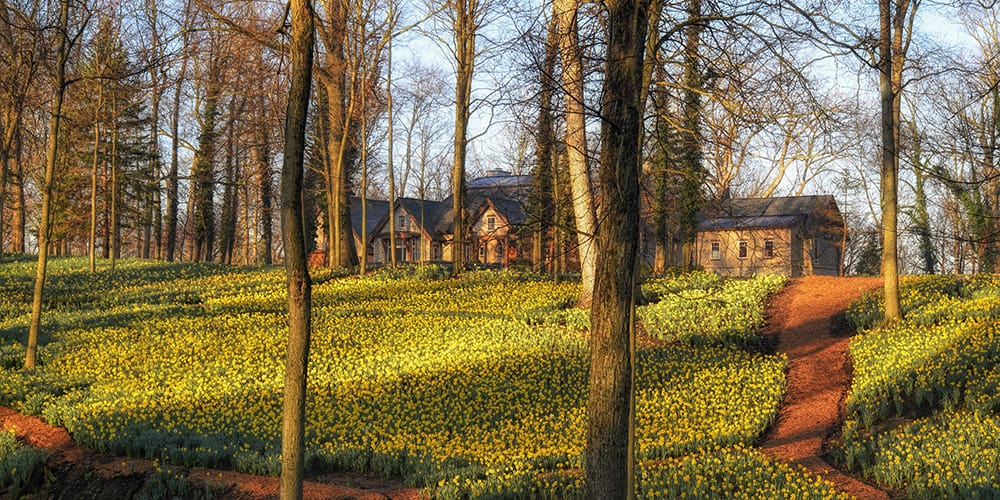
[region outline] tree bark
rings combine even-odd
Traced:
[[[389,0],[387,30],[388,35],[387,46],[388,50],[387,54],[386,83],[385,89],[386,95],[387,119],[387,157],[389,218],[388,222],[390,241],[390,267],[397,267],[397,257],[396,253],[397,237],[395,206],[395,177],[393,156],[394,150],[394,128],[392,91],[391,87],[392,81],[392,54],[394,3]],[[362,134],[367,133],[363,127]],[[366,269],[361,269],[363,274]],[[366,254],[366,250],[361,253]]]
[[[879,74],[881,109],[881,130],[883,146],[881,164],[881,190],[882,232],[883,239],[881,263],[884,282],[884,317],[886,321],[893,321],[901,318],[898,276],[897,236],[898,180],[896,138],[896,124],[894,118],[893,65],[892,48],[892,21],[890,0],[879,0],[880,20],[879,59]]]
[[[262,126],[258,130],[259,137],[256,151],[259,201],[260,205],[260,227],[259,246],[257,254],[257,264],[272,265],[273,234],[272,227],[272,179],[270,134],[266,128]],[[260,98],[260,109],[265,110],[263,93]]]
[[[301,499],[303,494],[306,389],[311,322],[311,284],[307,266],[306,245],[302,206],[305,135],[310,94],[314,37],[312,0],[290,0],[291,27],[290,54],[291,60],[289,96],[287,105],[281,188],[282,204],[282,229],[285,251],[285,262],[289,308],[289,333],[283,399],[282,428],[282,470],[280,480],[280,498],[284,500]]]
[[[60,0],[59,24],[57,34],[57,55],[54,96],[52,100],[44,179],[42,190],[41,216],[37,238],[38,244],[38,253],[29,332],[26,344],[25,368],[34,368],[36,364],[42,305],[46,275],[47,257],[51,219],[51,199],[56,167],[59,138],[61,130],[62,108],[66,84],[65,72],[69,51],[68,30],[69,0]]]
[[[191,174],[193,186],[191,194],[194,203],[193,222],[193,238],[194,248],[193,261],[211,261],[213,257],[215,229],[214,208],[215,170],[214,165],[216,153],[218,105],[221,97],[220,78],[221,69],[218,62],[212,61],[210,66],[203,107],[201,111],[201,130]]]
[[[682,248],[682,269],[688,271],[692,268],[694,260],[694,244],[697,233],[697,214],[703,205],[701,191],[703,183],[701,117],[702,105],[699,93],[704,85],[704,79],[698,64],[700,57],[700,35],[703,28],[699,20],[701,16],[701,0],[687,0],[687,20],[689,24],[685,31],[684,64],[684,99],[680,148],[681,174],[679,222]]]
[[[475,0],[457,0],[454,4],[454,19],[453,32],[455,45],[456,69],[456,95],[454,145],[454,159],[452,175],[453,183],[453,221],[452,225],[453,235],[452,248],[453,274],[457,276],[464,270],[465,230],[464,212],[465,204],[465,179],[468,138],[468,124],[470,116],[471,94],[471,86],[474,68],[476,33],[476,9],[479,3]]]
[[[582,290],[578,305],[582,307],[589,307],[592,301],[597,255],[593,248],[593,238],[596,231],[596,226],[590,173],[587,162],[586,128],[584,109],[584,88],[582,54],[578,39],[577,0],[556,0],[553,5],[555,18],[558,24],[563,86],[565,90],[565,143],[577,237],[580,257]]]
[[[611,0],[606,3],[608,9],[606,71],[602,112],[600,174],[601,198],[597,250],[601,258],[597,263],[591,320],[587,447],[586,452],[587,497],[597,499],[634,497],[632,458],[630,454],[631,413],[630,406],[634,361],[630,353],[631,338],[634,334],[633,309],[639,244],[639,184],[640,154],[638,150],[641,114],[638,99],[641,90],[643,59],[648,7],[648,0]]]
[[[166,183],[166,213],[164,218],[165,232],[165,259],[171,262],[175,260],[175,252],[177,241],[177,231],[179,208],[178,176],[179,172],[179,139],[180,103],[182,94],[183,82],[186,76],[188,61],[189,37],[187,27],[190,8],[185,6],[185,27],[182,37],[181,67],[175,83],[171,122],[171,161]]]
[[[118,99],[116,95],[112,95],[111,99],[112,105],[112,122],[110,164],[111,175],[110,206],[110,272],[115,272],[116,262],[120,257],[120,242],[121,234],[120,211],[120,188],[118,155],[119,127]]]
[[[94,145],[91,181],[89,246],[89,268],[91,273],[96,273],[96,248],[97,226],[97,194],[99,170],[99,154],[101,137],[100,134],[100,121],[99,116],[102,105],[103,97],[103,85],[99,85],[98,90],[97,113],[95,113],[94,128]]]

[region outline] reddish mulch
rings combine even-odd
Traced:
[[[829,438],[838,431],[842,421],[843,402],[851,380],[851,369],[848,352],[849,333],[844,314],[846,307],[864,292],[882,286],[879,278],[843,278],[811,276],[792,280],[786,288],[770,302],[764,334],[777,337],[776,349],[788,355],[787,391],[776,422],[760,447],[763,451],[782,460],[801,465],[833,482],[840,490],[862,499],[888,499],[888,494],[837,469],[824,459],[824,447]]]
[[[99,453],[76,445],[65,429],[50,425],[35,417],[23,415],[9,408],[0,407],[0,428],[13,428],[20,439],[31,446],[47,449],[51,454],[47,464],[49,471],[38,491],[27,497],[32,499],[107,498],[130,499],[142,490],[148,478],[156,472],[154,461]],[[352,474],[328,474],[306,483],[304,487],[304,498],[313,500],[328,499],[391,499],[408,500],[420,498],[420,490],[406,487],[395,481]],[[278,498],[279,478],[258,476],[227,471],[169,466],[170,471],[186,477],[189,483],[201,487],[208,485],[214,492],[223,491],[214,498],[252,500]]]

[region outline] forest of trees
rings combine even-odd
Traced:
[[[539,256],[543,245],[575,247],[582,263],[583,305],[591,304],[587,485],[591,498],[614,498],[634,489],[630,483],[632,367],[640,217],[652,226],[657,250],[653,270],[689,266],[699,210],[730,196],[762,197],[824,192],[836,194],[849,219],[848,269],[886,277],[886,318],[899,317],[896,273],[995,272],[1000,256],[1000,8],[982,0],[947,6],[911,0],[796,2],[697,0],[609,0],[598,4],[573,1],[431,0],[421,3],[380,0],[265,1],[155,0],[128,2],[64,0],[0,0],[0,253],[39,254],[25,367],[35,365],[47,255],[89,255],[92,270],[123,257],[249,264],[285,262],[288,276],[290,334],[285,400],[286,471],[300,470],[310,323],[310,285],[305,256],[318,233],[329,267],[356,269],[350,201],[354,196],[452,198],[454,242],[461,247],[468,221],[463,213],[466,179],[478,171],[499,167],[534,177],[528,224]],[[301,496],[300,477],[283,479],[283,498]],[[453,272],[464,270],[463,252],[456,251]]]
[[[283,257],[277,184],[289,71],[285,4],[277,2],[220,2],[213,0],[71,1],[68,6],[62,112],[56,149],[47,238],[39,238],[53,101],[59,66],[59,3],[51,0],[1,0],[0,23],[0,251],[33,254],[42,240],[52,255],[90,255],[95,260],[128,257],[266,265]],[[307,139],[304,210],[307,235],[322,227],[329,266],[357,266],[348,207],[351,196],[446,198],[460,206],[465,179],[490,168],[536,175],[530,227],[541,243],[577,248],[590,260],[590,238],[596,232],[599,132],[608,12],[597,5],[561,0],[548,4],[513,0],[400,2],[335,0],[316,3],[316,53]],[[834,194],[849,220],[848,272],[878,274],[883,225],[879,185],[882,145],[878,86],[879,42],[878,4],[848,1],[811,5],[767,1],[654,0],[649,5],[640,101],[643,209],[658,245],[655,270],[689,261],[670,257],[670,242],[689,243],[694,237],[697,210],[724,196],[775,196],[816,193]],[[973,1],[955,7],[891,1],[894,137],[898,153],[900,270],[909,273],[993,271],[1000,260],[1000,180],[998,176],[1000,15],[994,5]]]

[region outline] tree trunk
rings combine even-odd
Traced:
[[[465,203],[465,181],[468,125],[470,114],[471,86],[474,68],[476,34],[475,3],[468,0],[459,0],[454,3],[454,32],[456,67],[456,101],[455,116],[454,161],[452,174],[453,184],[453,221],[452,225],[453,237],[453,273],[456,277],[464,271],[465,229],[464,213]]]
[[[38,253],[29,332],[26,347],[25,368],[34,368],[36,364],[42,305],[46,275],[47,257],[51,219],[50,209],[57,158],[58,140],[61,130],[62,106],[66,85],[65,72],[69,51],[68,30],[69,0],[60,0],[59,28],[56,32],[57,44],[57,55],[54,97],[52,101],[44,178],[42,189],[41,217],[38,234]]]
[[[608,0],[606,70],[602,111],[600,172],[601,200],[596,252],[601,256],[597,263],[591,319],[587,449],[586,454],[587,497],[597,499],[634,497],[633,458],[630,453],[631,414],[630,407],[634,361],[630,352],[631,339],[634,334],[633,309],[639,244],[639,185],[640,153],[638,149],[641,114],[638,99],[641,87],[648,0]]]
[[[175,260],[175,250],[177,242],[177,231],[179,208],[178,176],[179,172],[179,136],[180,104],[182,93],[183,81],[186,76],[188,61],[189,31],[184,28],[182,38],[181,67],[175,83],[171,123],[171,161],[166,183],[166,211],[164,223],[165,227],[165,259],[171,262]],[[187,25],[189,8],[185,7],[185,26]]]
[[[886,321],[893,321],[901,318],[898,276],[897,247],[897,193],[898,173],[897,169],[896,128],[894,117],[894,95],[892,82],[893,70],[890,0],[879,0],[880,20],[879,59],[879,76],[881,104],[881,128],[883,148],[881,163],[881,190],[882,232],[883,239],[881,263],[884,282],[884,317]]]
[[[228,265],[232,264],[236,238],[237,198],[238,163],[235,140],[237,115],[242,114],[242,103],[237,111],[235,97],[230,100],[229,113],[227,124],[225,163],[225,183],[223,191],[222,211],[220,221],[220,243],[221,261]]]
[[[689,271],[694,263],[694,244],[697,233],[697,213],[702,207],[702,184],[703,180],[702,157],[701,114],[702,107],[700,93],[704,84],[704,79],[698,64],[700,57],[700,35],[703,28],[700,21],[701,15],[701,0],[687,0],[688,18],[689,25],[685,30],[684,65],[684,96],[682,125],[680,145],[681,176],[679,222],[682,247],[682,270]]]
[[[583,64],[578,37],[577,0],[556,0],[553,5],[555,19],[558,23],[563,85],[565,89],[565,142],[577,236],[580,258],[582,288],[578,306],[589,307],[592,299],[597,254],[593,250],[593,239],[596,229],[590,173],[587,161],[586,126],[585,122]]]
[[[202,113],[200,135],[191,174],[193,186],[191,192],[194,203],[193,222],[193,236],[194,250],[193,261],[211,261],[213,257],[215,229],[214,208],[214,165],[217,136],[216,124],[219,100],[221,96],[220,79],[221,69],[218,62],[211,62]]]
[[[118,96],[112,95],[112,122],[110,164],[111,176],[110,207],[110,224],[111,228],[110,237],[110,272],[115,272],[116,260],[120,258],[120,243],[121,235],[120,212],[120,188],[118,154],[119,130]]]
[[[393,103],[391,86],[392,82],[392,51],[394,6],[392,0],[390,0],[388,10],[388,23],[386,28],[388,33],[387,48],[386,88],[385,86],[387,113],[387,157],[389,218],[388,222],[390,242],[390,267],[397,267],[397,257],[396,253],[397,239],[396,217],[394,200],[396,195],[395,190],[395,179],[393,155],[394,149]],[[361,133],[365,133],[364,127]]]
[[[554,74],[558,55],[559,33],[556,14],[554,13],[549,27],[544,59],[540,74],[539,112],[536,136],[536,158],[532,181],[531,213],[534,227],[533,234],[532,261],[534,271],[540,273],[544,271],[544,264],[546,243],[552,230],[554,207],[554,192],[553,188],[555,164],[554,163],[556,144],[552,101],[557,85]]]
[[[290,0],[291,27],[290,54],[291,60],[289,98],[287,106],[281,187],[282,205],[281,209],[289,308],[289,337],[286,362],[282,420],[282,465],[280,481],[280,499],[285,500],[301,499],[303,494],[306,388],[311,322],[311,284],[307,266],[306,245],[302,206],[305,135],[310,93],[314,37],[312,4],[310,0]]]
[[[272,265],[272,259],[273,236],[272,225],[272,172],[270,160],[271,156],[270,135],[264,126],[258,128],[259,136],[256,155],[258,164],[258,190],[260,206],[260,227],[259,246],[257,256],[257,264]],[[264,96],[261,95],[261,109],[264,110]]]
[[[13,208],[12,249],[14,253],[22,254],[26,253],[26,222],[27,218],[26,209],[26,202],[24,165],[22,161],[23,149],[23,144],[21,136],[21,132],[18,132],[17,145],[15,155],[17,167],[15,178],[14,186],[16,206]]]
[[[98,217],[97,210],[97,194],[99,170],[99,154],[101,137],[100,134],[100,123],[99,116],[102,105],[103,89],[103,85],[98,85],[98,98],[97,113],[95,114],[94,129],[94,143],[93,160],[91,180],[90,215],[89,250],[89,268],[91,273],[96,273],[96,251],[97,221]]]

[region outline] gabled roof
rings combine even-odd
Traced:
[[[388,201],[380,200],[366,199],[366,205],[367,233],[366,237],[370,237],[381,219],[388,213]],[[359,235],[362,228],[362,222],[361,197],[352,197],[350,201],[351,205],[350,210],[352,227],[356,236]]]
[[[427,200],[423,200],[423,219],[425,230],[432,238],[441,238],[440,232],[436,229],[440,224],[444,202],[440,202]],[[412,216],[413,224],[419,227],[421,220],[421,199],[402,197],[395,200],[395,204],[397,208],[402,208]],[[386,206],[386,210],[371,230],[370,235],[380,231],[384,225],[388,223],[389,216],[388,211],[388,202],[382,201]],[[450,202],[449,200],[448,211],[450,214]],[[450,218],[448,222],[450,225]]]
[[[831,222],[842,223],[841,215],[833,195],[810,195],[804,196],[761,198],[743,198],[726,200],[716,207],[704,210],[699,216],[699,230],[711,230],[788,227],[808,217],[814,217],[823,222]]]

